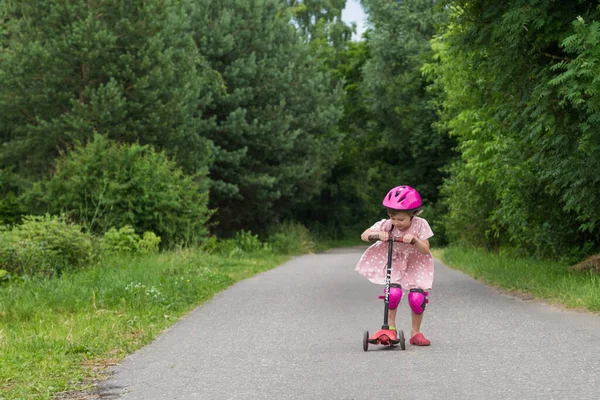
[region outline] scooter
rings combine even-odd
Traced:
[[[402,242],[404,238],[398,237],[395,238],[391,236],[391,229],[388,248],[388,260],[387,264],[386,277],[384,301],[384,315],[383,324],[380,330],[376,332],[373,336],[369,336],[369,331],[365,331],[363,337],[363,350],[368,351],[369,344],[379,344],[389,346],[394,346],[400,343],[400,348],[405,351],[405,340],[403,330],[394,331],[389,329],[388,320],[389,300],[389,296],[391,280],[392,258],[393,242]]]

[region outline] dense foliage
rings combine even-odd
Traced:
[[[298,205],[310,202],[320,191],[337,153],[334,129],[340,115],[339,92],[332,87],[328,73],[320,68],[321,62],[310,52],[310,48],[291,24],[291,14],[279,0],[250,1],[244,0],[226,0],[224,1],[200,2],[193,16],[194,34],[200,51],[222,78],[223,90],[218,93],[207,108],[206,114],[214,120],[214,126],[203,133],[216,145],[216,159],[211,171],[211,207],[216,209],[217,231],[228,236],[240,228],[264,233],[267,227],[285,216],[290,216]]]
[[[92,261],[93,253],[91,235],[81,232],[81,226],[73,224],[68,224],[61,218],[45,215],[46,216],[25,217],[23,223],[11,229],[0,231],[0,269],[8,273],[31,276],[38,275],[50,275],[68,269],[86,267]]]
[[[452,142],[445,133],[439,133],[431,126],[437,119],[434,94],[428,91],[429,80],[420,72],[423,64],[430,61],[434,54],[429,43],[437,25],[445,19],[445,13],[436,13],[430,1],[412,0],[399,3],[382,0],[363,1],[367,9],[371,28],[362,42],[349,44],[342,50],[329,56],[329,62],[336,78],[343,82],[345,91],[344,114],[338,126],[343,136],[340,159],[333,168],[328,184],[322,192],[319,204],[312,205],[305,215],[312,224],[326,230],[330,235],[339,234],[346,229],[363,230],[376,220],[386,216],[380,201],[389,188],[402,184],[411,185],[419,190],[429,211],[437,207],[438,193],[444,174],[443,168],[453,156]],[[443,231],[437,226],[436,239],[443,238]],[[437,214],[428,211],[427,219],[435,220]]]
[[[172,159],[189,175],[209,173],[211,208],[216,212],[210,225],[214,232],[229,235],[242,228],[265,233],[270,225],[293,216],[296,208],[313,200],[320,191],[338,152],[335,125],[341,113],[340,93],[300,32],[292,23],[294,14],[288,4],[279,0],[253,1],[209,1],[169,0],[153,4],[136,0],[129,2],[76,0],[61,4],[30,1],[3,3],[0,9],[1,28],[0,33],[0,137],[3,145],[0,149],[0,217],[4,223],[18,223],[21,215],[39,211],[22,207],[20,197],[34,183],[52,176],[54,162],[60,154],[69,153],[76,143],[84,145],[97,133],[117,142],[152,146]],[[51,210],[71,207],[55,200]],[[121,209],[129,207],[126,199],[115,199]],[[337,1],[338,17],[342,3]],[[108,223],[97,228],[109,229]],[[68,198],[75,194],[60,193]]]
[[[343,102],[344,112],[338,124],[341,137],[340,148],[340,155],[333,167],[324,187],[321,191],[318,200],[308,205],[298,213],[301,220],[310,225],[312,229],[331,237],[344,237],[346,229],[357,231],[380,211],[379,205],[373,202],[372,178],[376,175],[371,167],[370,150],[377,141],[375,135],[367,129],[370,114],[369,107],[365,99],[362,68],[369,57],[369,51],[366,41],[349,43],[347,47],[336,53],[330,53],[327,59],[336,80],[343,83],[344,95]]]
[[[364,0],[373,29],[370,37],[371,59],[367,62],[364,72],[367,89],[367,100],[373,114],[370,127],[380,139],[370,158],[372,168],[377,168],[372,187],[377,188],[372,197],[381,197],[389,188],[404,183],[417,188],[422,197],[427,211],[424,215],[435,228],[437,244],[444,242],[445,236],[439,221],[439,188],[446,173],[444,168],[454,156],[454,141],[443,131],[436,131],[433,126],[437,121],[437,94],[430,91],[428,78],[421,73],[423,65],[431,61],[433,54],[430,43],[438,27],[446,21],[446,12],[434,9],[435,2],[428,0],[407,0],[400,2],[391,2],[383,0]]]
[[[312,42],[324,39],[333,49],[338,50],[345,47],[352,34],[353,28],[347,24],[342,19],[342,11],[346,5],[346,0],[287,0],[292,12],[294,18],[294,22],[300,31],[307,40]]]
[[[163,153],[156,152],[152,147],[135,144],[131,145],[112,143],[99,134],[85,146],[77,146],[66,155],[58,159],[52,176],[49,180],[41,182],[35,189],[27,193],[28,198],[53,214],[62,213],[67,215],[90,232],[101,234],[112,228],[131,227],[138,233],[152,231],[159,235],[167,246],[183,243],[196,245],[207,234],[206,223],[210,214],[207,207],[208,197],[206,178],[199,174],[193,176],[184,174],[182,170]]]
[[[93,235],[133,228],[132,236],[155,231],[165,245],[196,242],[210,233],[237,237],[243,232],[265,236],[283,222],[293,220],[334,237],[359,230],[385,215],[379,203],[382,196],[392,185],[409,184],[421,192],[438,241],[514,250],[543,257],[576,259],[599,249],[600,137],[599,67],[600,15],[597,1],[499,0],[362,0],[370,26],[360,42],[349,41],[353,28],[341,19],[346,0],[165,0],[157,3],[81,0],[58,3],[28,0],[0,3],[0,222],[17,226],[25,214],[64,213]]]
[[[3,27],[0,36],[0,80],[2,87],[0,94],[0,168],[11,167],[20,179],[19,184],[49,175],[54,158],[78,141],[87,142],[97,132],[119,142],[150,144],[174,157],[189,173],[205,168],[210,162],[210,142],[199,134],[202,124],[200,110],[214,88],[214,75],[198,53],[190,31],[189,2],[184,0],[166,0],[153,4],[142,0],[72,1],[60,3],[28,1],[3,3],[0,14]]]
[[[458,140],[461,159],[453,165],[451,179],[446,181],[443,189],[450,211],[445,222],[452,240],[496,247],[516,247],[526,252],[548,257],[577,256],[597,248],[600,241],[598,196],[600,192],[599,147],[597,103],[598,49],[598,10],[596,2],[586,1],[558,2],[547,0],[524,0],[508,2],[483,0],[446,2],[452,10],[450,21],[434,44],[440,61],[434,69],[438,87],[444,96],[442,118],[444,127]]]

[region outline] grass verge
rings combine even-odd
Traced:
[[[167,252],[156,255],[114,256],[86,270],[63,274],[60,278],[19,280],[0,285],[0,399],[34,399],[73,398],[59,393],[84,391],[92,386],[94,381],[101,379],[106,368],[153,340],[157,335],[187,313],[233,283],[275,267],[286,261],[289,257],[267,249],[254,237],[246,237],[241,244],[253,250],[245,250],[232,241],[225,243],[236,245],[229,249],[222,245],[216,255],[196,250]],[[318,241],[315,246],[300,246],[294,238],[294,247],[285,251],[292,254],[358,245],[361,241]]]
[[[550,304],[558,305],[573,309],[586,310],[600,315],[600,275],[589,272],[570,272],[567,265],[555,262],[545,261],[529,258],[517,258],[500,254],[494,254],[481,250],[457,247],[450,247],[442,250],[437,250],[433,253],[435,257],[441,260],[448,266],[462,271],[476,279],[492,286],[503,289],[518,295],[527,294]]]
[[[213,255],[191,250],[143,256],[113,257],[92,268],[53,279],[35,279],[7,284],[0,288],[0,399],[50,399],[58,392],[85,389],[86,383],[99,377],[106,366],[116,363],[125,356],[148,343],[180,317],[233,283],[274,267],[284,262],[288,257],[269,253],[243,254],[232,257]]]

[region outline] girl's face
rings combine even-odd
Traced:
[[[409,214],[405,213],[398,213],[390,217],[392,222],[392,223],[395,227],[401,231],[405,231],[406,230],[410,227],[411,223],[411,217]]]

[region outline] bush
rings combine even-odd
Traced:
[[[263,252],[271,253],[271,246],[267,243],[262,243],[257,235],[252,234],[252,232],[243,230],[236,233],[233,238],[220,241],[217,246],[219,253],[233,257],[243,254]]]
[[[271,234],[268,239],[268,242],[276,252],[287,254],[301,254],[314,252],[316,245],[309,230],[304,225],[293,222],[287,222],[280,225],[275,233]]]
[[[107,253],[136,253],[139,248],[139,243],[140,238],[131,226],[125,226],[117,231],[114,227],[110,229],[105,233],[101,246],[102,250]]]
[[[21,203],[15,194],[12,191],[5,194],[0,200],[0,224],[13,224],[19,222],[20,216],[24,212],[23,207]]]
[[[489,215],[493,212],[495,204],[495,195],[494,188],[487,183],[478,181],[471,175],[463,162],[455,162],[450,169],[453,179],[446,179],[440,193],[445,197],[437,206],[446,212],[440,216],[436,215],[435,232],[440,228],[449,242],[455,245],[462,245],[493,249],[497,249],[498,244],[493,235],[495,227],[490,221]]]
[[[242,230],[236,233],[233,238],[225,239],[219,239],[215,236],[213,236],[204,241],[201,247],[202,251],[211,254],[218,254],[232,257],[244,254],[257,253],[263,252],[272,253],[272,249],[269,243],[263,243],[258,236],[249,231]]]
[[[217,236],[210,236],[203,241],[200,247],[204,252],[211,254],[217,253],[219,250],[219,244],[220,242]]]
[[[150,146],[116,144],[97,134],[87,146],[78,146],[57,161],[56,171],[49,181],[36,186],[27,196],[33,204],[38,203],[55,213],[64,212],[91,232],[103,234],[113,227],[131,226],[136,232],[152,231],[160,236],[166,245],[198,243],[206,234],[205,224],[211,214],[207,208],[208,190],[204,184],[204,175],[187,175],[163,153],[158,153]]]
[[[139,251],[142,253],[157,253],[159,250],[159,245],[161,241],[161,238],[152,232],[148,231],[143,233],[142,239],[138,242],[139,246]]]
[[[90,236],[82,232],[80,226],[75,224],[69,224],[62,218],[46,215],[44,216],[27,216],[23,218],[23,223],[11,229],[0,232],[0,267],[8,272],[23,275],[47,275],[70,268],[80,268],[89,264],[92,260],[92,245]]]
[[[258,236],[249,231],[242,230],[236,233],[233,238],[221,240],[213,236],[204,241],[201,247],[204,252],[211,254],[215,253],[232,257],[243,254],[258,253],[262,252],[271,253],[275,252],[279,254],[300,254],[311,253],[315,251],[316,247],[314,240],[310,232],[304,225],[293,222],[287,222],[278,226],[274,232],[269,236],[266,241],[262,241]]]
[[[101,248],[103,252],[110,253],[150,253],[157,252],[161,238],[149,231],[145,232],[141,238],[140,237],[131,226],[125,226],[117,231],[114,227],[108,230],[105,234],[101,243]]]
[[[243,230],[236,233],[233,240],[238,248],[242,251],[248,253],[257,252],[263,250],[264,246],[257,235],[255,235],[248,231]]]

